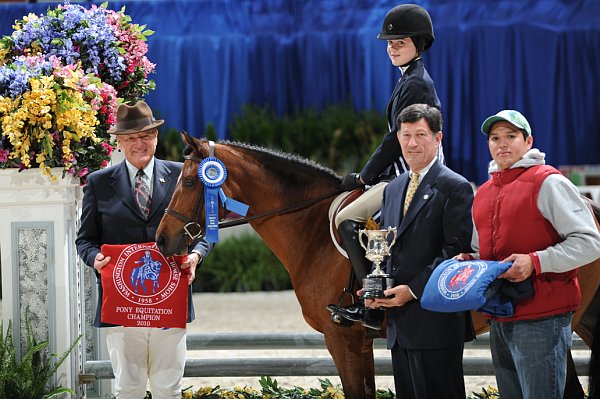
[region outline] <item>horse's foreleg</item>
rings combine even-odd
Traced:
[[[357,326],[348,329],[333,325],[324,332],[325,341],[328,349],[333,359],[343,386],[344,394],[347,399],[375,399],[374,382],[374,365],[372,351],[369,359],[365,360],[365,346],[364,328]],[[369,341],[372,348],[372,340]]]
[[[137,284],[136,280],[135,269],[134,269],[131,274],[130,277],[130,282],[134,289],[134,292],[137,293]]]
[[[374,366],[373,339],[366,339],[363,341],[362,354],[362,361],[364,372],[365,378],[364,385],[365,383],[366,396],[369,398],[376,398],[375,370]]]

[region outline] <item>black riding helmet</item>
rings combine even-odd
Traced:
[[[414,42],[418,52],[429,49],[435,39],[433,29],[432,22],[429,14],[423,7],[413,4],[405,4],[394,7],[386,14],[381,31],[376,38],[383,40],[395,40],[410,37]]]

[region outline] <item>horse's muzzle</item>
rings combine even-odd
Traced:
[[[175,239],[169,240],[168,237],[162,234],[158,234],[156,238],[156,244],[158,248],[163,255],[167,257],[175,255],[183,255],[187,254],[187,244],[185,239],[183,235],[179,235],[179,240]]]

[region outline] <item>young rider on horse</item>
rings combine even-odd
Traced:
[[[396,136],[397,127],[397,117],[404,108],[415,103],[422,103],[441,108],[433,81],[424,66],[421,56],[422,52],[430,48],[434,40],[433,26],[428,12],[422,7],[412,4],[395,6],[386,14],[378,39],[387,41],[387,52],[392,64],[400,69],[402,75],[395,87],[387,107],[387,116],[389,129],[382,141],[360,173],[351,173],[343,178],[340,187],[344,192],[367,186],[371,186],[363,195],[339,212],[335,220],[342,243],[350,261],[357,279],[361,285],[363,279],[371,270],[372,264],[365,259],[363,250],[358,241],[358,228],[378,211],[380,207],[384,188],[388,181],[400,174],[406,172],[408,168],[403,158],[400,146]],[[383,310],[365,309],[361,302],[344,308],[329,304],[328,309],[351,321],[359,321],[367,327],[379,330],[384,316]],[[443,163],[443,151],[440,144],[438,156]]]

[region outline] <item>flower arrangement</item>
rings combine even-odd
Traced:
[[[53,181],[57,180],[50,168],[63,167],[63,176],[68,174],[78,177],[82,183],[90,172],[107,166],[114,146],[107,131],[115,122],[116,109],[119,103],[133,104],[154,88],[154,81],[146,79],[155,67],[146,57],[147,49],[146,38],[154,32],[132,22],[123,7],[119,12],[107,9],[107,3],[87,9],[79,5],[66,3],[40,16],[30,14],[15,22],[13,34],[0,39],[0,168],[39,169]]]

